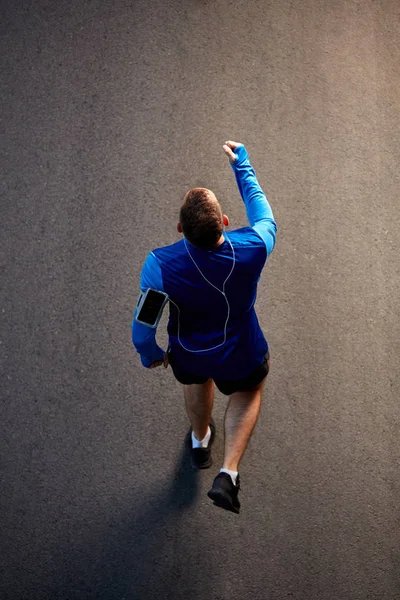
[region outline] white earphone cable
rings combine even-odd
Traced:
[[[189,352],[197,353],[200,352],[204,352],[218,348],[226,343],[226,335],[227,325],[229,320],[230,314],[230,306],[227,298],[225,292],[225,285],[232,273],[236,262],[234,249],[226,233],[225,236],[228,240],[232,250],[233,256],[233,264],[230,272],[223,284],[222,291],[208,280],[201,271],[190,253],[184,238],[184,243],[187,251],[191,259],[202,276],[207,282],[210,285],[219,291],[224,297],[227,304],[228,310],[227,317],[225,322],[224,331],[224,341],[220,344],[216,346],[210,348],[199,350],[191,350],[185,347],[182,343],[180,339],[180,310],[178,305],[174,301],[169,298],[169,300],[178,310],[178,340],[183,349]]]

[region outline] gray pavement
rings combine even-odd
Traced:
[[[1,500],[0,597],[5,600],[149,600],[153,599],[246,600],[400,600],[399,446],[400,266],[399,166],[400,146],[400,5],[397,0],[211,1],[206,0],[53,2],[0,2],[1,246]],[[182,445],[188,426],[181,390],[170,369],[145,370],[130,343],[130,325],[143,262],[151,249],[179,240],[176,225],[181,200],[188,189],[200,184],[215,191],[234,229],[248,223],[222,144],[229,138],[244,143],[274,211],[279,229],[276,248],[261,277],[256,308],[271,350],[272,365],[260,419],[241,466],[242,512],[237,516],[213,507],[206,494],[222,460],[224,397],[216,391],[215,418],[218,427],[213,469],[196,474],[190,471]],[[157,341],[166,347],[164,315]]]

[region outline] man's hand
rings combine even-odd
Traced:
[[[155,361],[149,368],[154,368],[158,366],[164,365],[165,368],[167,368],[169,364],[168,358],[168,354],[166,351],[164,355],[164,360]]]
[[[234,163],[237,157],[236,153],[235,155],[233,151],[233,150],[239,146],[243,145],[243,144],[232,141],[226,141],[224,145],[223,144],[223,148],[225,152],[228,156],[231,163]]]

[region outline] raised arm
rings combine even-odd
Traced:
[[[266,246],[268,256],[272,251],[275,244],[277,226],[275,222],[271,207],[264,193],[259,184],[254,170],[250,163],[248,154],[244,145],[236,142],[228,141],[223,147],[225,152],[229,157],[232,168],[234,172],[239,191],[245,204],[247,216],[250,224],[262,238]]]

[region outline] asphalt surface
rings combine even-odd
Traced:
[[[6,2],[0,2],[1,158],[1,501],[0,596],[2,600],[149,600],[153,599],[246,600],[400,600],[399,444],[400,268],[399,164],[400,148],[400,5],[397,0],[263,0],[185,0]],[[188,426],[181,387],[169,369],[144,370],[130,340],[130,326],[143,263],[149,250],[181,239],[175,227],[185,191],[199,184],[214,190],[233,229],[247,224],[245,211],[222,145],[228,138],[245,144],[279,226],[276,248],[261,276],[256,309],[270,347],[272,363],[260,419],[240,468],[242,512],[238,517],[213,506],[206,494],[221,464],[226,398],[216,391],[214,466],[204,473],[191,472],[183,445]],[[157,339],[166,348],[165,315]]]

